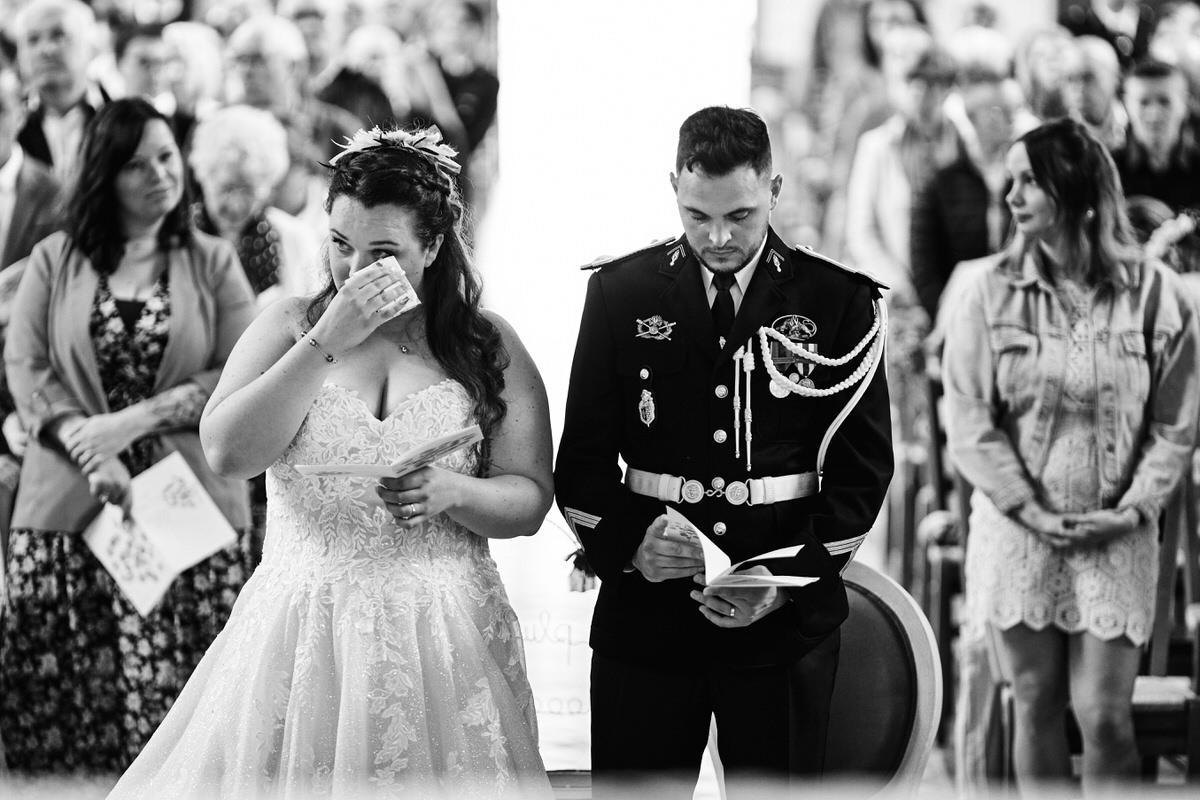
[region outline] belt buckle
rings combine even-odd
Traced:
[[[728,484],[724,490],[724,495],[729,502],[734,505],[739,505],[748,501],[750,493],[748,487],[744,482],[735,481]]]
[[[699,481],[693,479],[685,481],[681,489],[681,496],[682,500],[693,504],[699,502],[705,495],[705,491],[702,485]]]

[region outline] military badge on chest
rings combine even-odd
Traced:
[[[668,322],[660,315],[656,314],[646,319],[636,319],[637,329],[636,338],[670,341],[675,322]]]
[[[639,369],[640,389],[638,404],[638,418],[645,427],[651,428],[656,420],[655,400],[652,389],[652,369],[646,364]],[[661,315],[656,314],[644,319],[636,319],[636,338],[660,341],[671,341],[671,335],[676,324],[675,322],[665,320]]]
[[[772,364],[794,384],[807,388],[813,388],[814,384],[810,376],[815,366],[813,361],[803,359],[786,346],[778,338],[771,338],[769,351]],[[810,318],[794,314],[780,317],[773,322],[771,328],[794,346],[812,354],[818,354],[817,344],[812,341],[817,332],[817,326]],[[772,395],[780,400],[791,394],[786,387],[772,381],[769,388]]]
[[[639,371],[639,378],[641,382],[641,389],[638,404],[638,413],[640,421],[648,428],[652,427],[656,418],[655,402],[651,387],[652,370],[647,366],[643,366]]]

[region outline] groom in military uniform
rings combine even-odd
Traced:
[[[868,275],[784,242],[768,225],[783,179],[773,173],[767,127],[754,111],[711,106],[691,115],[681,126],[675,170],[671,178],[685,234],[620,258],[593,263],[581,322],[555,476],[558,504],[602,581],[592,625],[592,772],[595,797],[614,796],[631,780],[672,779],[656,796],[690,797],[714,714],[721,760],[728,780],[819,775],[839,644],[837,629],[849,611],[840,573],[863,540],[883,502],[893,468],[888,394],[880,362],[888,321],[878,282]],[[735,587],[705,586],[701,535],[759,579],[765,585]],[[817,579],[801,587],[769,585],[772,576]],[[667,521],[668,506],[694,526]]]

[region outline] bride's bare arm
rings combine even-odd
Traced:
[[[199,430],[206,457],[215,471],[229,477],[251,477],[265,471],[291,442],[322,385],[331,363],[302,334],[304,300],[289,298],[272,304],[253,321],[236,345],[202,414]]]
[[[552,444],[547,397],[541,377],[528,353],[511,327],[496,315],[488,314],[501,333],[511,361],[505,375],[504,397],[508,411],[491,440],[491,466],[485,477],[477,478],[432,467],[427,467],[397,479],[381,481],[380,496],[401,527],[412,527],[441,512],[478,534],[490,538],[510,538],[537,533],[549,508],[553,497]]]

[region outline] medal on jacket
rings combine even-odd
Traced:
[[[647,389],[642,389],[638,407],[639,417],[645,426],[649,427],[653,424],[655,417],[655,405],[652,393]]]
[[[638,405],[638,413],[640,421],[649,429],[655,423],[656,414],[654,397],[651,390],[652,385],[653,371],[649,364],[645,364],[639,369],[638,376],[641,382],[641,390]]]
[[[815,363],[811,361],[801,361],[796,366],[798,372],[789,375],[789,379],[803,387],[808,388],[814,388],[814,383],[809,376],[815,367]],[[815,354],[819,353],[816,343],[810,342],[805,342],[801,344],[805,351]]]
[[[772,364],[792,382],[808,388],[813,388],[814,384],[810,377],[815,364],[802,359],[794,354],[782,343],[773,339],[770,343],[770,356]],[[817,344],[809,341],[817,333],[817,325],[810,319],[800,315],[785,315],[775,320],[771,328],[808,352],[817,353]],[[790,394],[786,388],[771,381],[769,389],[774,397],[782,399]]]

